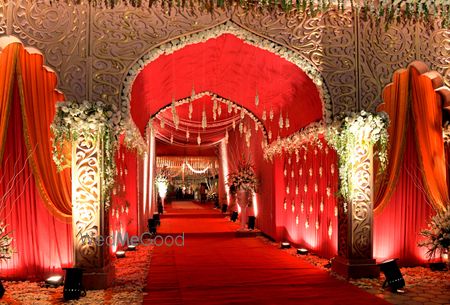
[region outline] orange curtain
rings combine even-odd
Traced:
[[[383,99],[384,103],[379,106],[378,111],[385,111],[389,116],[390,120],[390,124],[388,128],[389,140],[389,144],[388,157],[389,163],[383,175],[379,177],[376,183],[374,212],[377,213],[381,212],[390,200],[397,183],[403,159],[408,121],[409,107],[408,108],[409,96],[409,73],[407,69],[397,70],[393,77],[393,82],[386,87],[383,92]]]
[[[429,199],[436,210],[443,209],[449,201],[446,176],[446,168],[442,130],[442,111],[441,98],[435,90],[432,79],[425,74],[421,74],[415,66],[410,66],[411,84],[411,97],[413,118],[415,123],[415,131],[417,148],[425,189]]]
[[[44,202],[52,214],[60,219],[69,222],[71,219],[71,182],[70,171],[66,170],[58,173],[55,165],[52,159],[52,153],[50,125],[55,114],[55,102],[64,100],[64,96],[55,90],[57,82],[56,75],[52,72],[45,69],[43,65],[43,57],[38,54],[30,54],[22,47],[19,52],[19,59],[17,65],[17,74],[22,110],[24,137],[28,152],[31,156],[30,161],[36,183]]]
[[[7,131],[12,98],[15,70],[18,52],[18,51],[21,46],[19,43],[12,43],[5,47],[0,53],[0,66],[2,70],[2,73],[0,73],[0,168],[5,146],[4,148],[6,137]]]

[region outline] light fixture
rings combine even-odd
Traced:
[[[82,282],[83,270],[80,268],[63,268],[66,272],[65,277],[65,281],[64,285],[63,296],[64,300],[74,300],[86,295],[86,291],[82,288]]]
[[[302,255],[306,255],[308,254],[308,250],[305,248],[298,248],[297,250],[297,254]]]
[[[291,246],[289,242],[282,242],[281,245],[281,249],[287,249],[291,247]]]
[[[248,219],[248,228],[249,230],[253,230],[255,229],[255,225],[256,217],[254,216],[249,216]]]
[[[117,251],[116,252],[116,258],[124,258],[126,256],[125,251],[121,250]]]
[[[152,219],[148,219],[148,228],[150,233],[152,234],[156,234],[157,230],[156,229],[156,223],[155,219],[151,218]]]
[[[160,226],[161,222],[160,221],[160,214],[158,213],[154,213],[153,216],[154,221],[155,219],[155,224],[156,226]]]
[[[128,245],[127,250],[128,251],[136,251],[137,246],[133,244],[129,244],[131,245]]]
[[[397,264],[397,259],[389,259],[379,264],[380,269],[385,275],[386,279],[382,287],[384,288],[387,286],[391,287],[392,291],[395,292],[402,292],[404,291],[400,289],[405,286],[405,282],[399,268]]]
[[[236,221],[238,217],[238,213],[237,211],[233,211],[231,215],[230,219],[232,222],[236,222]]]
[[[62,275],[55,275],[48,277],[45,281],[45,286],[48,287],[52,287],[54,288],[58,287],[63,284],[63,279],[64,279]]]

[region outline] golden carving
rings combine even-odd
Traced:
[[[72,189],[73,219],[74,259],[77,267],[88,268],[95,268],[101,266],[102,260],[102,255],[101,247],[95,242],[101,235],[102,218],[101,177],[102,168],[100,162],[100,154],[101,152],[100,141],[88,140],[81,136],[77,142],[73,144],[72,165]]]
[[[330,92],[333,107],[332,112],[335,114],[347,110],[356,109],[356,50],[354,30],[354,24],[352,13],[348,11],[341,13],[333,10],[315,17],[294,13],[287,15],[282,12],[267,13],[263,15],[257,11],[246,11],[239,7],[232,17],[232,21],[251,31],[295,50],[311,62],[322,75]]]
[[[359,108],[372,111],[382,102],[381,97],[382,89],[391,81],[393,72],[398,69],[406,66],[415,59],[415,27],[413,23],[397,24],[391,24],[387,30],[383,23],[376,26],[374,22],[360,20],[359,27],[358,38],[360,47],[359,62],[360,87],[359,90]]]
[[[171,15],[164,13],[159,3],[150,8],[132,9],[128,6],[120,5],[113,10],[93,9],[91,42],[93,53],[93,84],[92,89],[93,99],[105,99],[112,98],[117,102],[119,97],[122,83],[131,66],[144,54],[150,49],[163,42],[184,34],[208,28],[221,23],[228,19],[226,13],[219,9],[211,13],[194,9],[172,8]]]
[[[0,35],[6,35],[7,26],[6,22],[7,8],[8,3],[0,2]]]
[[[84,5],[69,5],[63,2],[53,3],[52,5],[37,1],[31,1],[21,0],[14,3],[11,0],[12,10],[12,35],[18,36],[26,45],[35,47],[43,53],[47,64],[55,70],[59,77],[59,81],[58,88],[63,91],[67,99],[72,99],[83,100],[87,98],[87,91],[88,87],[86,83],[87,55],[87,45],[86,41],[87,37],[86,28],[87,30],[88,7]]]
[[[352,258],[372,258],[372,213],[373,209],[372,196],[373,187],[372,186],[373,173],[372,169],[373,155],[373,146],[361,143],[355,147],[353,157],[355,158],[353,167],[352,188],[352,200],[350,208],[352,236]]]

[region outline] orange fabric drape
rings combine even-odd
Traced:
[[[446,176],[446,168],[442,130],[442,110],[441,99],[433,86],[432,80],[426,75],[421,74],[414,66],[410,66],[411,82],[411,96],[412,110],[415,127],[415,131],[417,148],[424,184],[428,197],[435,209],[443,209],[449,201]]]
[[[15,70],[18,53],[18,51],[21,46],[19,43],[12,43],[5,47],[0,53],[0,67],[2,71],[0,74],[0,162],[3,156],[8,124],[12,98],[14,80]],[[1,161],[0,166],[1,168]]]
[[[427,197],[436,210],[444,208],[449,199],[448,195],[444,146],[442,134],[442,108],[440,95],[436,92],[434,83],[438,78],[432,79],[428,76],[436,76],[431,73],[421,74],[428,69],[423,63],[415,62],[406,69],[399,70],[394,75],[393,82],[386,87],[383,93],[384,103],[380,105],[378,110],[387,112],[390,118],[390,125],[388,129],[389,136],[388,167],[384,175],[378,178],[375,196],[375,205],[374,213],[379,214],[389,202],[396,186],[403,159],[407,129],[410,122],[414,122],[415,138],[419,162],[421,168],[423,183]]]
[[[66,221],[70,221],[71,217],[71,182],[70,171],[66,170],[62,172],[58,173],[55,165],[52,159],[52,153],[50,125],[55,114],[55,102],[64,100],[64,96],[55,90],[57,80],[55,74],[44,68],[43,63],[43,57],[38,54],[30,54],[23,47],[19,52],[19,59],[17,65],[17,76],[21,101],[23,122],[24,128],[23,127],[25,141],[28,151],[31,155],[30,162],[35,180],[41,195],[47,207],[54,216]]]
[[[393,78],[393,82],[386,87],[383,92],[383,98],[384,102],[378,110],[386,112],[389,116],[390,120],[390,124],[388,128],[389,140],[389,147],[388,156],[389,164],[384,174],[378,182],[375,194],[375,207],[374,212],[378,213],[385,207],[390,200],[398,180],[399,174],[402,164],[404,152],[409,109],[408,105],[409,97],[409,73],[407,69],[403,69],[396,72]]]

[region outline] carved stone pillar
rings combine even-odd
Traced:
[[[350,173],[350,182],[349,189],[352,199],[348,202],[340,202],[338,216],[338,257],[333,261],[332,268],[335,272],[348,278],[373,277],[379,277],[379,270],[373,257],[373,146],[362,141],[354,147],[351,153],[352,159],[352,167]]]
[[[73,214],[72,218],[74,253],[74,261],[75,267],[83,269],[83,284],[86,289],[103,289],[111,285],[113,277],[113,269],[110,265],[110,250],[105,241],[109,231],[108,219],[103,196],[103,187],[101,178],[103,169],[103,148],[101,139],[94,141],[80,136],[77,141],[72,146],[72,210]]]

